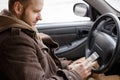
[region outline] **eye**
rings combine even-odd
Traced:
[[[41,11],[36,9],[32,11],[36,12],[34,13],[39,13]]]

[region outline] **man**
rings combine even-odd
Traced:
[[[49,36],[42,34],[37,33],[36,29],[34,27],[38,20],[41,20],[41,12],[43,5],[43,0],[9,0],[9,9],[8,11],[4,10],[5,11],[1,12],[0,19],[0,63],[0,76],[1,74],[0,78],[6,80],[80,80],[84,79],[91,74],[91,67],[96,63],[90,63],[90,62],[86,60],[82,62],[82,63],[78,60],[72,63],[72,61],[68,61],[63,59],[58,59],[53,53],[57,45]]]

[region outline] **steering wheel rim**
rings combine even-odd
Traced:
[[[119,36],[120,32],[120,26],[119,22],[120,24],[118,17],[112,13],[107,13],[103,15],[98,18],[93,25],[88,35],[87,43],[86,46],[86,50],[85,57],[88,58],[93,52],[97,52],[100,57],[97,59],[98,65],[99,63],[99,68],[95,68],[93,67],[92,71],[96,73],[103,73],[107,71],[112,66],[115,61],[118,54],[118,52],[120,47],[119,43],[120,45],[120,34]],[[117,32],[116,37],[118,39],[114,40],[113,37],[110,37],[112,36],[100,30],[98,30],[98,25],[104,20],[108,18],[109,18],[113,20],[116,26],[116,28]],[[105,48],[104,46],[106,46],[106,44],[111,48],[106,51],[104,48]],[[99,41],[100,38],[102,41]],[[109,41],[105,41],[106,39]],[[95,46],[91,46],[91,44],[93,45]],[[101,51],[100,53],[97,51]],[[111,56],[110,58],[108,57]],[[106,38],[110,38],[108,39]],[[103,46],[101,45],[105,45]],[[105,58],[104,56],[105,54]],[[108,43],[109,42],[111,43]],[[113,47],[110,47],[111,46]],[[106,60],[108,61],[105,61]]]

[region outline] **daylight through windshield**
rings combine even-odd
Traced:
[[[120,0],[105,0],[109,5],[115,9],[120,12]]]

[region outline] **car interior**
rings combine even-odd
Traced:
[[[96,60],[99,66],[100,67],[93,67],[92,71],[95,73],[99,74],[103,73],[106,75],[120,75],[120,68],[119,70],[120,64],[120,12],[119,8],[113,6],[117,6],[120,7],[119,2],[120,4],[120,0],[80,0],[72,6],[71,10],[72,10],[74,15],[80,18],[76,21],[69,21],[45,23],[37,23],[36,26],[39,33],[44,33],[50,36],[53,40],[59,44],[59,48],[56,49],[54,53],[55,53],[55,55],[61,58],[62,57],[64,57],[69,60],[76,60],[83,57],[88,58],[95,52],[99,56]],[[54,11],[54,13],[58,15],[57,11]],[[88,20],[83,20],[83,18],[88,18]],[[67,16],[62,16],[65,17]]]
[[[37,24],[37,28],[39,32],[41,32],[45,33],[49,35],[58,43],[59,43],[59,47],[55,52],[55,54],[59,57],[65,57],[68,59],[76,60],[77,59],[85,56],[87,59],[93,52],[97,52],[99,56],[98,60],[97,58],[98,65],[99,63],[99,68],[93,68],[93,72],[98,73],[104,73],[107,75],[116,75],[114,74],[120,75],[120,68],[119,70],[120,64],[120,39],[119,33],[120,35],[120,23],[119,19],[120,13],[104,0],[82,0],[85,2],[76,3],[73,7],[73,11],[76,16],[79,16],[90,17],[90,20],[88,21],[82,21],[67,22],[55,23],[41,24]]]

